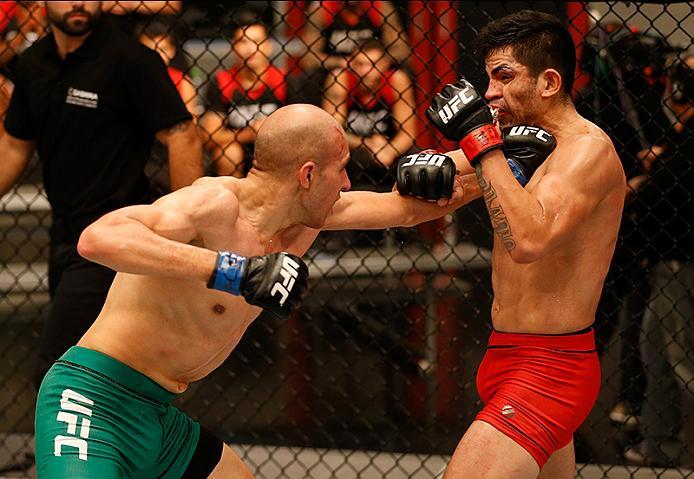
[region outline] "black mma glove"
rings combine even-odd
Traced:
[[[426,110],[426,116],[447,139],[458,142],[465,155],[473,166],[487,151],[502,148],[503,143],[500,135],[493,122],[491,111],[485,101],[464,77],[454,83],[445,85],[432,101],[432,105]]]
[[[452,159],[445,155],[429,150],[405,156],[398,160],[396,169],[397,175],[397,189],[400,194],[413,196],[429,200],[437,200],[443,198],[451,198],[453,192],[456,167]]]
[[[539,127],[519,125],[502,129],[502,136],[504,144],[503,151],[509,165],[514,175],[521,185],[525,186],[536,170],[546,159],[556,147],[556,139],[549,133]]]
[[[307,285],[308,269],[305,263],[297,256],[287,253],[274,253],[263,256],[246,257],[219,250],[214,271],[207,285],[210,289],[215,289],[237,295],[242,295],[248,303],[270,311],[282,318],[287,318],[299,304]]]

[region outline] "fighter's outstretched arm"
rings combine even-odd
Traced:
[[[182,189],[161,198],[151,205],[140,205],[127,207],[108,213],[85,229],[79,239],[78,252],[85,258],[120,272],[162,276],[207,282],[215,266],[218,252],[188,244],[200,235],[205,228],[211,228],[235,219],[238,208],[236,197],[224,188],[194,185]]]
[[[473,174],[462,176],[457,176],[454,193],[452,199],[435,202],[427,201],[407,196],[403,196],[396,192],[382,193],[363,191],[352,191],[344,193],[335,205],[332,213],[326,221],[323,230],[374,229],[381,229],[393,227],[409,227],[441,217],[452,212],[482,195],[477,180]]]

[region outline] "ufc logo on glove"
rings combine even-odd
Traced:
[[[294,286],[298,274],[299,264],[289,257],[285,256],[282,263],[280,274],[282,281],[276,281],[271,290],[271,296],[276,298],[278,292],[280,296],[279,305],[283,306]]]
[[[549,133],[542,129],[537,127],[531,126],[514,126],[508,131],[507,136],[511,137],[516,136],[533,136],[546,143],[553,137]]]
[[[406,156],[407,161],[400,165],[401,168],[407,167],[415,165],[431,165],[439,167],[442,165],[447,156],[439,154],[428,153],[424,154],[420,153],[417,153]]]
[[[476,98],[473,94],[470,94],[472,88],[466,87],[460,91],[448,101],[438,113],[444,125],[447,124],[459,110],[458,105],[461,104],[466,105]]]

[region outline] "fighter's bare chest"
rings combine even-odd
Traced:
[[[233,228],[223,227],[208,233],[196,239],[197,246],[217,251],[227,251],[246,256],[260,256],[276,252],[289,252],[301,256],[307,251],[317,236],[317,231],[301,226],[293,227],[274,235],[264,240],[255,227],[243,221],[239,221]]]

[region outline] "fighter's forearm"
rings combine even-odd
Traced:
[[[437,202],[431,202],[409,197],[402,197],[408,202],[411,215],[408,221],[408,226],[412,226],[436,219],[451,213],[468,203],[482,196],[481,190],[476,177],[473,173],[467,175],[457,176],[456,180],[462,184],[462,195],[455,195],[447,204],[443,204],[442,199]]]
[[[477,181],[474,175],[467,175],[456,179],[457,183],[453,198],[446,204],[443,199],[438,203],[402,195],[396,192],[382,193],[363,191],[351,191],[343,194],[341,198],[336,204],[331,215],[327,219],[322,229],[327,230],[374,229],[382,229],[394,227],[409,227],[444,216],[477,198],[481,195]]]
[[[533,239],[537,236],[543,234],[545,224],[542,205],[519,184],[510,169],[502,153],[497,150],[487,154],[475,166],[477,180],[489,214],[494,233],[513,258],[520,262],[527,262],[528,256],[528,250],[534,246]]]
[[[89,260],[120,272],[136,274],[168,277],[178,279],[204,281],[209,279],[216,261],[216,252],[165,238],[153,232],[143,224],[126,216],[110,214],[103,217],[85,229],[80,237],[77,248],[80,255]]]

